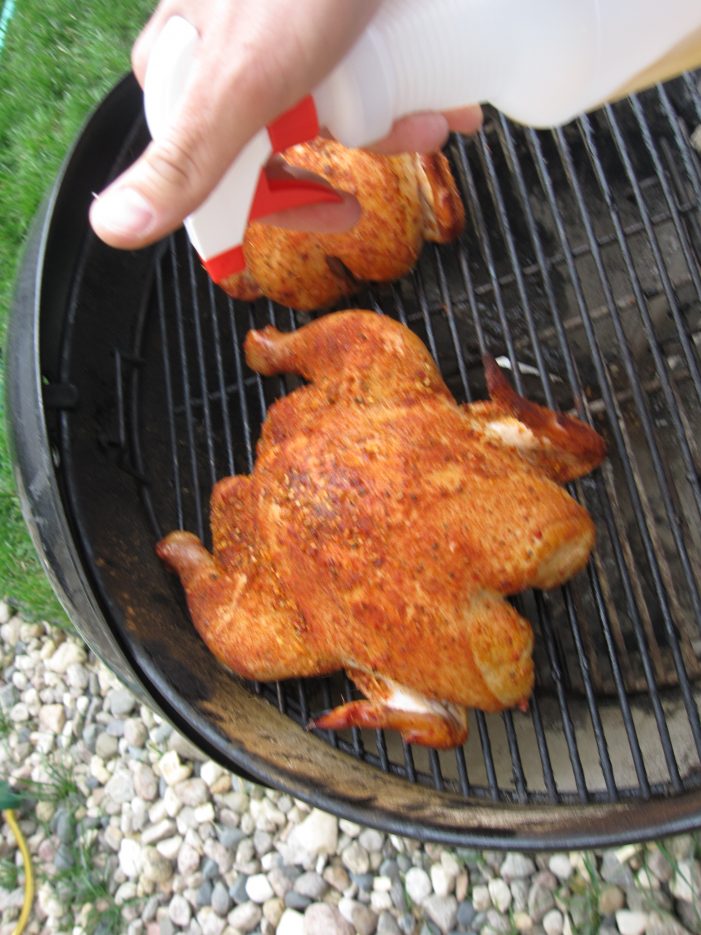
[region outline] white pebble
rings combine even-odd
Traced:
[[[283,913],[276,929],[276,935],[304,935],[304,916],[298,911],[287,908]]]
[[[499,878],[494,878],[488,882],[488,891],[492,905],[501,913],[506,913],[511,904],[512,899],[512,895],[508,885],[505,881]]]
[[[546,935],[562,935],[564,927],[564,918],[562,913],[557,909],[553,909],[546,913],[542,920],[542,925]]]
[[[291,851],[295,862],[302,863],[312,861],[321,854],[333,854],[336,850],[338,835],[338,821],[336,817],[318,809],[313,809],[305,819],[292,830],[287,843]]]
[[[207,822],[213,822],[215,818],[215,811],[212,802],[207,802],[194,808],[193,813],[194,819],[197,824],[204,824]]]
[[[454,885],[454,878],[447,873],[443,865],[441,863],[437,864],[433,864],[430,869],[430,877],[433,889],[436,895],[444,897],[450,894]]]
[[[573,871],[572,864],[568,855],[564,854],[553,854],[548,863],[549,870],[559,879],[565,881],[569,879]]]
[[[621,935],[641,935],[645,932],[649,922],[649,917],[647,913],[638,911],[624,910],[619,910],[615,916],[617,926]]]
[[[428,874],[420,867],[411,867],[408,871],[405,878],[405,884],[407,893],[412,901],[417,905],[421,905],[432,892],[431,880]]]
[[[17,702],[10,710],[10,718],[13,723],[26,723],[30,718],[30,713],[27,705],[22,702]]]
[[[474,907],[477,912],[485,912],[492,906],[489,890],[487,886],[482,884],[478,884],[473,889],[471,898]]]
[[[168,907],[168,915],[171,921],[176,925],[183,928],[188,925],[191,919],[191,908],[185,897],[179,894],[175,894],[172,898]]]
[[[274,892],[266,876],[263,873],[250,876],[246,882],[246,893],[252,902],[261,905],[274,896]]]
[[[62,643],[45,662],[46,668],[53,672],[60,674],[65,674],[71,665],[84,663],[86,659],[85,651],[83,647],[69,639]]]
[[[130,838],[123,838],[120,844],[119,851],[119,864],[120,868],[125,875],[130,878],[134,878],[138,877],[142,870],[144,857],[142,848],[139,842]]]
[[[175,822],[171,819],[166,818],[155,824],[150,826],[143,830],[141,837],[142,843],[146,845],[155,844],[173,835],[176,829]]]
[[[96,755],[93,755],[90,760],[89,769],[90,774],[102,785],[105,785],[109,780],[111,775],[106,768],[103,760]]]
[[[44,704],[39,711],[39,729],[58,734],[62,731],[66,721],[66,713],[62,704]]]
[[[228,915],[227,920],[230,926],[243,932],[248,932],[252,931],[256,928],[262,917],[262,912],[259,906],[251,902],[246,902],[235,907]]]
[[[157,842],[156,849],[161,855],[168,860],[174,860],[179,857],[183,843],[183,839],[180,835],[175,835]]]
[[[162,756],[158,762],[158,767],[161,775],[168,786],[173,786],[187,779],[191,775],[192,769],[191,765],[181,763],[178,753],[174,750],[170,750]]]

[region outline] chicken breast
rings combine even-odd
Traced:
[[[362,281],[390,281],[407,274],[415,264],[425,240],[447,242],[457,237],[464,227],[464,209],[448,163],[443,154],[386,156],[347,148],[334,141],[320,138],[285,150],[284,158],[290,165],[320,175],[335,188],[354,195],[361,205],[361,218],[353,228],[343,233],[322,234],[286,229],[255,221],[248,226],[243,246],[247,269],[224,279],[220,284],[232,297],[250,301],[264,295],[280,303],[305,311],[329,306],[343,296],[352,294]]]
[[[271,327],[248,333],[245,346],[248,364],[263,375],[294,371],[310,382],[272,405],[262,428],[253,474],[225,478],[215,485],[211,505],[213,555],[190,532],[174,531],[159,543],[157,553],[181,576],[194,625],[215,656],[241,676],[262,680],[324,674],[343,668],[367,698],[350,702],[322,715],[314,723],[329,730],[358,725],[399,729],[405,741],[442,747],[463,743],[467,733],[466,708],[494,711],[526,704],[533,686],[532,629],[505,598],[529,587],[552,588],[583,568],[596,538],[592,519],[560,484],[593,469],[604,458],[604,442],[589,425],[528,402],[516,394],[492,359],[485,361],[490,400],[461,407],[453,399],[427,349],[409,329],[384,316],[357,310],[327,315],[289,334]]]

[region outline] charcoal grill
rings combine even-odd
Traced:
[[[59,596],[86,641],[134,691],[225,767],[359,822],[453,845],[534,848],[591,846],[668,834],[701,825],[701,499],[699,439],[701,435],[701,164],[691,139],[701,120],[698,75],[687,75],[551,132],[527,131],[490,112],[480,136],[451,140],[447,150],[468,211],[468,230],[456,245],[426,248],[414,273],[398,283],[367,290],[341,306],[367,307],[402,320],[426,342],[459,401],[484,397],[481,354],[489,350],[507,366],[520,393],[588,420],[606,437],[610,454],[602,469],[571,486],[597,522],[598,547],[586,571],[561,590],[523,593],[516,603],[536,628],[536,688],[527,713],[473,714],[467,746],[447,753],[411,747],[383,732],[312,733],[304,729],[310,717],[352,695],[345,677],[246,684],[215,662],[192,629],[179,585],[154,556],[155,541],[171,528],[186,527],[207,539],[208,496],[216,478],[251,470],[261,422],[271,401],[297,385],[292,378],[263,379],[246,368],[241,349],[246,330],[272,322],[282,329],[295,329],[310,318],[267,302],[235,303],[210,283],[181,231],[152,248],[133,253],[111,250],[95,239],[85,222],[90,198],[138,154],[146,141],[139,89],[129,77],[116,86],[85,126],[34,228],[17,291],[8,354],[9,407],[18,484],[30,531]]]

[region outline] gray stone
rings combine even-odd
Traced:
[[[385,876],[393,880],[398,880],[400,875],[398,861],[393,858],[386,858],[381,862],[379,869],[379,873],[381,876]]]
[[[395,908],[401,913],[405,913],[409,907],[407,902],[407,898],[404,887],[401,881],[398,879],[393,882],[390,891],[390,897]]]
[[[533,860],[529,857],[520,853],[515,852],[509,853],[501,865],[499,871],[501,878],[508,883],[514,880],[529,878],[537,871]]]
[[[116,756],[118,749],[118,739],[103,731],[97,735],[95,743],[95,753],[105,761],[109,760]]]
[[[457,901],[454,896],[440,896],[433,894],[424,900],[422,907],[430,919],[437,925],[441,932],[449,932],[455,925],[457,918],[457,912],[458,906]]]
[[[356,935],[353,927],[341,914],[337,907],[324,903],[312,903],[306,910],[304,916],[304,935]]]
[[[202,872],[205,879],[216,879],[220,874],[219,866],[216,861],[211,858],[206,858],[202,864]]]
[[[351,873],[350,875],[353,882],[358,886],[359,890],[368,893],[372,891],[375,878],[372,873],[359,874]]]
[[[246,889],[247,885],[248,877],[242,874],[237,876],[236,880],[234,882],[229,888],[230,895],[236,904],[240,904],[248,901],[248,897]]]
[[[303,895],[293,890],[289,890],[283,895],[285,907],[299,911],[305,911],[311,903],[313,901],[308,897]]]
[[[341,859],[345,867],[353,874],[364,874],[368,872],[370,868],[370,861],[368,852],[357,840],[353,840],[341,853]]]
[[[397,921],[389,911],[383,911],[379,916],[376,931],[376,935],[402,935],[402,932]]]
[[[555,904],[552,890],[541,882],[537,881],[530,887],[528,898],[528,913],[535,922],[540,922],[545,914],[553,908]]]
[[[199,887],[196,893],[195,902],[197,907],[210,906],[213,888],[212,882],[209,880],[205,880]]]
[[[75,857],[73,849],[70,845],[64,843],[60,843],[57,849],[54,858],[54,865],[57,871],[62,871],[67,870],[73,867],[75,863]]]
[[[309,898],[314,901],[321,899],[328,889],[329,885],[319,874],[314,871],[309,871],[301,874],[294,882],[294,890]]]
[[[226,887],[223,882],[219,881],[213,887],[211,898],[211,907],[218,916],[225,917],[232,907],[232,899]]]
[[[355,929],[358,935],[373,935],[377,927],[378,921],[378,917],[376,913],[359,901],[344,897],[339,903],[338,908],[341,914]]]
[[[112,714],[116,717],[122,718],[130,714],[136,704],[136,700],[132,693],[126,688],[116,688],[109,692],[107,699],[107,705]]]
[[[600,870],[600,875],[605,882],[614,884],[625,889],[634,886],[634,879],[633,874],[630,868],[626,863],[622,863],[618,855],[618,852],[614,850],[606,850],[603,855]]]
[[[235,851],[241,840],[245,837],[245,833],[238,827],[225,827],[217,829],[218,834],[221,844],[229,850]]]
[[[360,832],[358,840],[361,845],[369,852],[381,852],[385,838],[384,834],[375,829],[367,828]]]
[[[122,766],[118,766],[113,774],[105,785],[105,797],[116,803],[123,804],[131,801],[134,796],[134,787],[133,778],[130,772]]]
[[[268,831],[257,829],[253,835],[253,843],[256,853],[261,856],[269,852],[273,845],[273,835]]]
[[[462,930],[467,930],[473,922],[476,915],[476,911],[472,903],[468,900],[463,900],[458,906],[456,920],[458,927]]]
[[[691,903],[697,903],[701,898],[701,865],[696,861],[689,859],[682,859],[677,862],[674,874],[669,884],[670,893],[678,900]]]
[[[284,866],[277,866],[270,869],[268,876],[268,880],[276,896],[283,898],[292,888],[299,873],[298,869]]]
[[[65,808],[59,808],[55,813],[52,822],[52,828],[61,843],[69,844],[74,841],[76,834],[76,824],[74,815]]]
[[[130,718],[124,721],[124,737],[129,747],[139,748],[144,747],[148,739],[148,730],[145,724],[140,719],[134,718]]]

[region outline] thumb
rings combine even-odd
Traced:
[[[96,234],[107,243],[118,248],[134,249],[148,245],[178,227],[184,218],[202,203],[231,161],[231,156],[241,145],[241,140],[227,140],[220,130],[214,131],[206,115],[200,114],[194,121],[191,114],[187,120],[179,120],[164,137],[149,144],[141,157],[96,198],[90,207],[90,222]]]

